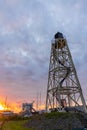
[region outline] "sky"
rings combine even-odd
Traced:
[[[86,82],[87,78],[87,58],[86,60],[87,54],[87,1],[85,0],[0,0],[0,100],[6,101],[5,100],[6,96],[9,103],[10,102],[14,102],[18,103],[23,102],[30,102],[35,101],[36,103],[37,96],[37,94],[39,98],[41,92],[41,97],[43,101],[43,103],[45,103],[46,97],[47,83],[49,63],[51,43],[51,41],[53,38],[55,33],[58,31],[62,32],[66,38],[68,42],[68,45],[70,49],[73,59],[78,75],[82,88],[85,99],[87,100],[87,96],[86,92],[87,84]]]

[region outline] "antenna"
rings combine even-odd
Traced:
[[[37,95],[37,101],[36,108],[38,111],[38,92]]]

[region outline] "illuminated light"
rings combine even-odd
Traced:
[[[4,110],[5,109],[3,105],[1,103],[0,105],[0,110]]]

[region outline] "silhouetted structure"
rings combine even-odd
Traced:
[[[54,40],[52,44],[51,45],[51,49],[50,62],[48,76],[47,94],[46,101],[46,110],[50,108],[54,109],[55,108],[60,107],[64,107],[68,106],[69,107],[74,106],[78,106],[83,105],[83,111],[86,112],[87,112],[86,105],[82,92],[82,91],[79,80],[78,79],[76,71],[72,58],[70,51],[68,47],[67,42],[62,33],[58,32],[54,35]]]

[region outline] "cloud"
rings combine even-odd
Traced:
[[[1,85],[2,83],[4,87],[3,89],[3,93],[5,92],[6,94],[5,88],[6,90],[11,88],[10,92],[7,91],[7,95],[11,95],[12,98],[12,94],[15,93],[14,95],[19,94],[21,98],[26,97],[26,93],[28,93],[28,90],[35,93],[35,92],[40,90],[41,86],[43,86],[44,90],[42,91],[46,91],[47,83],[47,78],[49,63],[50,51],[51,45],[51,41],[53,38],[54,34],[58,31],[64,32],[63,33],[67,39],[69,47],[73,57],[76,68],[80,75],[80,80],[86,79],[86,74],[84,74],[85,76],[81,75],[82,71],[86,72],[87,70],[86,64],[87,64],[86,58],[87,54],[87,49],[86,51],[87,46],[86,44],[87,38],[86,33],[87,35],[87,10],[86,6],[87,2],[85,1],[80,0],[72,1],[74,0],[69,1],[61,0],[53,0],[55,1],[49,0],[45,1],[39,0],[34,1],[34,0],[30,1],[20,0],[2,0],[4,1],[0,1],[0,79]],[[20,92],[22,88],[22,92],[20,94]],[[2,84],[1,86],[0,88],[2,88]],[[23,96],[23,92],[24,90],[24,94]],[[15,87],[15,92],[14,90]]]

